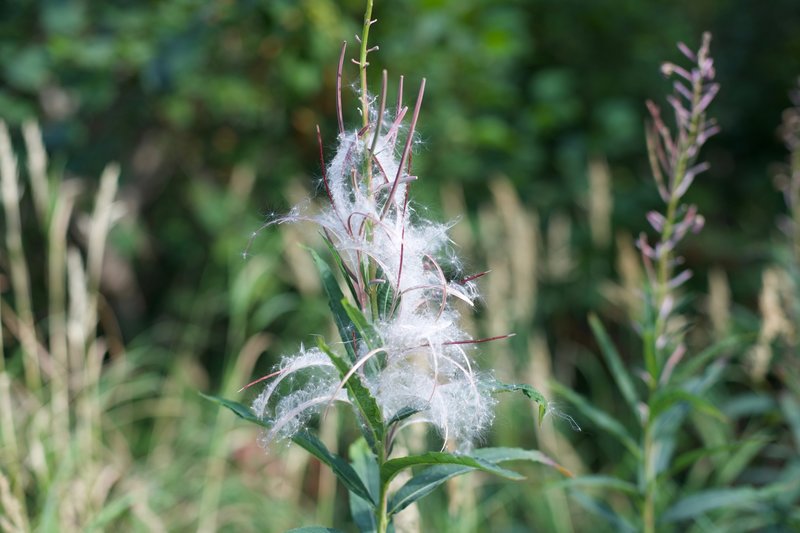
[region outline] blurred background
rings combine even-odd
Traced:
[[[334,335],[315,274],[298,242],[318,247],[321,239],[302,228],[269,228],[256,237],[243,260],[250,236],[270,214],[283,212],[307,195],[318,196],[319,161],[315,126],[320,126],[328,155],[333,153],[336,132],[335,75],[341,40],[348,40],[351,58],[364,9],[361,0],[214,0],[130,1],[6,0],[0,4],[0,117],[6,121],[21,166],[20,216],[24,246],[18,255],[11,244],[2,250],[0,292],[17,313],[3,307],[7,405],[19,415],[4,426],[6,486],[0,496],[17,497],[21,527],[85,530],[119,524],[143,531],[279,531],[302,524],[335,523],[346,529],[343,495],[330,476],[295,449],[265,452],[257,447],[257,433],[201,401],[195,391],[219,392],[246,402],[253,392],[235,392],[315,334]],[[777,130],[800,71],[800,4],[794,0],[679,0],[644,2],[617,0],[396,0],[376,2],[370,77],[374,88],[384,67],[393,81],[403,74],[409,96],[424,76],[428,80],[415,153],[414,200],[427,217],[457,221],[452,234],[467,271],[493,270],[482,284],[486,302],[470,320],[474,335],[519,334],[507,344],[487,347],[478,363],[507,381],[527,381],[546,390],[551,379],[576,388],[613,413],[618,402],[585,318],[591,310],[602,316],[627,362],[638,362],[638,340],[628,327],[638,275],[634,238],[646,228],[645,214],[660,204],[648,167],[644,135],[647,97],[663,104],[670,85],[659,73],[661,61],[681,61],[677,40],[697,48],[702,31],[710,31],[721,91],[711,110],[723,129],[703,151],[712,168],[698,179],[687,197],[707,219],[704,231],[684,244],[697,316],[691,317],[700,341],[732,331],[758,332],[763,272],[780,257],[785,202],[774,181],[788,155]],[[96,274],[97,315],[81,353],[101,361],[95,375],[64,385],[70,406],[85,398],[94,428],[69,453],[50,431],[48,381],[39,389],[23,382],[15,355],[24,342],[13,325],[32,323],[47,347],[52,330],[53,268],[47,262],[57,238],[89,262],[100,177],[114,161],[120,166],[101,267]],[[541,488],[556,474],[532,467],[522,485],[500,484],[476,475],[419,509],[426,531],[530,531],[587,531],[594,522],[561,491]],[[529,407],[510,398],[503,402],[489,443],[543,448],[574,471],[615,473],[614,442],[555,417],[538,431]],[[787,387],[766,367],[735,372],[726,390],[776,397]],[[36,120],[49,160],[41,209],[27,178]],[[345,122],[357,123],[356,66],[345,67]],[[22,258],[29,272],[29,319],[8,273]],[[320,430],[332,449],[346,442],[352,422],[332,417]],[[54,216],[69,186],[73,216]],[[745,464],[730,480],[766,474],[767,460],[755,474]],[[777,419],[759,429],[778,436],[786,430]],[[69,426],[80,425],[84,415],[67,406]]]

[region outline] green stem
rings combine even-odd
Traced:
[[[388,500],[389,480],[384,480],[382,475],[379,473],[379,481],[380,491],[378,504],[375,509],[375,513],[377,528],[376,533],[386,533],[390,522],[388,514]],[[391,437],[386,436],[384,439],[376,457],[378,466],[378,473],[382,472],[384,465],[388,459],[389,451],[391,444]]]
[[[362,127],[366,128],[369,124],[369,102],[367,76],[367,57],[370,50],[368,45],[370,28],[372,23],[373,0],[367,0],[363,23],[360,46],[359,64],[361,92]],[[377,286],[369,286],[370,281],[377,276],[377,267],[373,261],[367,258],[368,264],[365,283],[369,297],[370,313],[374,321],[378,319]],[[372,183],[373,179],[372,164],[372,150],[368,148],[365,153],[364,169],[366,180],[368,198],[373,198]],[[372,223],[367,221],[367,241],[372,239]],[[369,138],[369,131],[365,131],[365,138]]]
[[[655,490],[656,486],[653,468],[653,455],[654,449],[651,424],[648,420],[645,428],[643,457],[644,465],[643,479],[644,483],[644,501],[642,515],[644,533],[655,533]]]
[[[388,503],[388,484],[382,484],[379,501],[376,509],[377,527],[377,533],[386,533],[389,523],[389,519],[387,511]]]
[[[359,62],[361,90],[362,116],[362,126],[367,126],[369,119],[369,106],[367,90],[367,73],[366,75],[368,48],[368,42],[369,32],[372,21],[373,0],[367,0],[367,4],[364,17],[361,41],[360,55]]]
[[[643,349],[647,359],[649,354],[650,363],[648,367],[651,377],[649,383],[648,406],[652,408],[652,401],[660,382],[660,375],[665,355],[657,347],[657,340],[665,333],[667,315],[660,312],[669,294],[669,282],[672,276],[673,251],[666,251],[659,257],[657,265],[657,277],[654,297],[655,330],[652,336],[645,336]],[[673,239],[680,198],[676,193],[685,177],[693,158],[688,151],[695,145],[704,116],[703,112],[693,112],[686,137],[680,140],[678,156],[671,178],[670,195],[667,205],[664,224],[660,238],[662,245]],[[653,435],[653,421],[649,416],[644,424],[642,468],[644,500],[642,510],[642,526],[644,533],[656,533],[656,495],[657,487],[655,465],[656,444]],[[692,96],[691,109],[698,109],[702,95],[702,81],[699,77],[692,85]]]
[[[660,243],[666,243],[673,237],[680,197],[674,193],[679,188],[685,176],[692,158],[689,154],[689,148],[696,143],[700,128],[704,118],[704,113],[693,113],[690,121],[688,134],[679,147],[679,155],[673,172],[670,198],[668,202],[664,225],[660,238]],[[655,288],[656,324],[656,339],[664,333],[666,317],[662,317],[659,312],[669,292],[668,283],[672,276],[672,269],[673,253],[667,251],[659,258],[657,268],[657,284]],[[702,97],[702,80],[698,79],[692,86],[692,109],[696,109]],[[662,362],[659,357],[659,367]],[[658,375],[652,378],[657,379]]]

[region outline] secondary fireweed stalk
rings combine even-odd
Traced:
[[[314,348],[304,348],[283,358],[275,371],[245,386],[267,383],[250,408],[214,397],[242,417],[267,428],[261,440],[266,447],[280,439],[292,439],[330,466],[349,491],[354,520],[362,531],[386,532],[394,515],[453,476],[479,469],[517,480],[521,476],[497,465],[506,460],[528,460],[558,466],[539,452],[506,448],[473,448],[476,441],[492,423],[497,392],[519,391],[539,404],[539,421],[546,411],[546,400],[529,386],[502,384],[489,372],[477,371],[471,352],[480,343],[510,336],[473,339],[459,326],[459,313],[452,304],[455,299],[472,306],[478,295],[475,280],[484,274],[452,277],[445,273],[460,269],[451,252],[447,225],[419,217],[409,200],[409,188],[417,178],[412,172],[411,157],[426,81],[421,80],[412,111],[404,102],[402,76],[399,81],[395,104],[387,104],[388,74],[383,70],[379,96],[373,96],[367,88],[368,55],[378,49],[368,47],[369,30],[374,23],[371,0],[367,4],[358,59],[352,60],[359,68],[361,127],[346,130],[343,119],[341,90],[347,43],[342,47],[337,75],[338,145],[333,159],[325,166],[321,132],[317,129],[326,205],[317,211],[306,202],[264,225],[305,222],[318,226],[331,256],[331,264],[312,251],[342,342],[332,346],[320,339]],[[326,449],[306,427],[313,417],[337,402],[352,407],[366,444],[351,446],[352,467]],[[399,458],[392,456],[393,445],[404,428],[419,423],[434,427],[443,440],[442,451],[451,442],[459,453],[429,452]],[[403,469],[418,465],[430,465],[391,495],[388,483]],[[346,298],[337,277],[346,285]],[[443,269],[442,257],[452,263]]]
[[[676,114],[674,132],[666,124],[657,105],[647,101],[651,119],[646,132],[652,170],[658,191],[665,205],[664,212],[648,212],[647,219],[658,235],[652,242],[643,234],[638,240],[647,277],[641,296],[644,304],[635,326],[642,339],[643,370],[634,375],[624,362],[600,320],[594,315],[589,320],[602,354],[623,399],[638,425],[632,430],[575,393],[555,383],[554,389],[567,399],[593,423],[617,440],[628,456],[620,462],[636,467],[636,484],[614,478],[595,478],[587,481],[614,491],[620,490],[629,497],[637,516],[627,517],[618,514],[586,494],[582,494],[581,504],[609,522],[618,531],[668,531],[671,525],[684,519],[690,503],[670,501],[679,491],[673,481],[675,454],[682,441],[680,430],[691,408],[717,418],[725,418],[705,397],[705,393],[721,376],[722,363],[708,364],[722,349],[715,345],[692,357],[687,357],[684,320],[680,314],[680,288],[690,277],[690,271],[680,269],[683,262],[675,250],[687,233],[700,231],[704,223],[696,208],[681,201],[696,176],[708,168],[707,163],[697,163],[700,147],[719,130],[713,120],[706,119],[706,110],[720,88],[714,81],[713,62],[709,55],[710,35],[706,33],[696,54],[682,43],[677,47],[694,64],[688,70],[669,62],[662,65],[662,72],[673,79],[674,93],[666,98]],[[577,479],[569,484],[580,486],[588,480]],[[692,463],[704,455],[695,453]],[[643,386],[634,378],[642,376]]]
[[[718,92],[720,86],[714,82],[715,72],[709,48],[711,35],[704,32],[700,49],[696,53],[680,42],[678,49],[694,64],[690,71],[672,63],[663,63],[662,72],[673,79],[674,92],[666,98],[674,112],[676,133],[672,133],[661,118],[659,107],[651,101],[646,102],[652,121],[646,131],[651,168],[660,196],[666,205],[664,213],[653,211],[647,214],[648,221],[659,235],[655,244],[650,244],[643,233],[638,241],[648,279],[645,310],[652,316],[645,317],[642,334],[649,395],[648,408],[645,417],[642,482],[644,487],[643,524],[645,532],[656,531],[657,451],[654,435],[655,422],[649,411],[654,399],[669,380],[673,372],[686,353],[683,327],[671,327],[676,313],[677,289],[691,277],[691,270],[679,270],[683,260],[676,252],[676,247],[689,232],[697,233],[705,223],[696,206],[680,203],[696,176],[710,167],[707,162],[697,163],[699,152],[704,143],[719,130],[714,120],[706,118],[706,110]]]

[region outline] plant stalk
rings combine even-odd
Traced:
[[[645,423],[643,441],[643,469],[644,499],[642,513],[642,526],[644,533],[656,533],[655,493],[656,487],[654,467],[654,445],[652,421],[648,413],[648,417]],[[649,396],[651,400],[657,386],[656,382],[651,382]]]
[[[661,243],[667,243],[673,236],[676,216],[680,198],[675,192],[680,187],[690,163],[689,148],[695,144],[699,133],[700,125],[703,121],[704,113],[692,113],[687,137],[683,141],[679,149],[678,158],[672,178],[671,193],[667,208],[664,226],[661,236]],[[656,289],[656,313],[660,310],[668,294],[668,285],[672,272],[672,253],[668,252],[659,257],[658,265],[658,285]],[[702,79],[698,78],[692,86],[692,108],[696,110],[702,97]],[[662,334],[665,326],[665,319],[658,314],[656,333],[656,339]]]
[[[667,207],[664,225],[660,237],[660,243],[666,244],[673,238],[675,229],[678,206],[681,198],[677,193],[692,161],[689,149],[696,144],[701,125],[705,119],[702,111],[696,112],[702,98],[703,80],[698,75],[692,85],[691,117],[687,134],[679,142],[677,158],[670,182],[670,195]],[[659,386],[665,356],[663,350],[658,348],[658,341],[665,333],[668,314],[660,312],[670,292],[669,285],[673,270],[674,250],[665,250],[658,259],[656,285],[655,289],[654,312],[656,316],[654,338],[645,337],[644,353],[654,349],[654,364],[648,390],[648,407],[652,408],[652,401]],[[644,424],[643,445],[643,466],[642,471],[644,487],[644,499],[642,511],[642,525],[644,533],[656,533],[656,497],[655,442],[653,435],[653,421],[649,415],[652,410],[648,408],[648,417]],[[655,342],[655,347],[650,343]]]
[[[359,62],[361,91],[362,117],[362,127],[366,127],[369,122],[369,104],[367,80],[367,73],[366,69],[368,65],[367,60],[367,56],[369,51],[368,44],[369,31],[372,23],[372,18],[373,0],[367,0],[362,32]]]
[[[376,510],[377,526],[377,533],[386,533],[389,525],[389,519],[387,511],[388,501],[388,483],[384,484],[382,483],[378,505]],[[382,467],[382,461],[379,465],[379,468]]]

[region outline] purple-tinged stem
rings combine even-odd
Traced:
[[[359,59],[358,63],[360,71],[361,94],[362,110],[362,121],[363,126],[367,126],[369,121],[369,100],[367,80],[367,55],[372,50],[368,48],[369,31],[371,26],[376,20],[372,19],[373,0],[367,0],[367,4],[364,16],[362,34],[359,40],[361,46]]]
[[[397,174],[392,187],[384,205],[383,211],[381,215],[381,220],[385,217],[391,207],[393,199],[403,171],[403,166],[408,158],[411,147],[413,141],[413,137],[418,119],[427,79],[423,78],[421,82],[419,91],[411,121],[408,134],[403,152],[399,161]]]
[[[316,128],[319,151],[319,155],[323,182],[330,202],[333,209],[340,221],[342,221],[342,218],[335,203],[329,183],[324,158],[322,137],[319,125],[317,125]]]
[[[469,282],[484,276],[490,273],[490,271],[484,271],[479,273],[471,275],[462,279],[457,282],[460,284],[465,284]]]
[[[399,79],[397,99],[396,114],[399,114],[403,107],[402,103],[403,99],[403,94],[404,76],[401,75]]]
[[[492,337],[471,340],[451,341],[441,343],[447,345],[458,345],[473,344],[477,344],[499,340],[507,339],[516,335],[514,332],[509,334],[501,335]]]
[[[337,99],[336,103],[338,126],[340,135],[345,133],[342,108],[342,82],[343,66],[347,44],[345,40],[343,43],[340,55],[337,72],[337,86],[336,91]]]
[[[383,116],[385,111],[388,77],[387,71],[385,68],[382,72],[382,82],[381,95],[378,114],[376,118],[376,123],[375,130],[370,150],[370,154],[374,155],[382,124]]]

